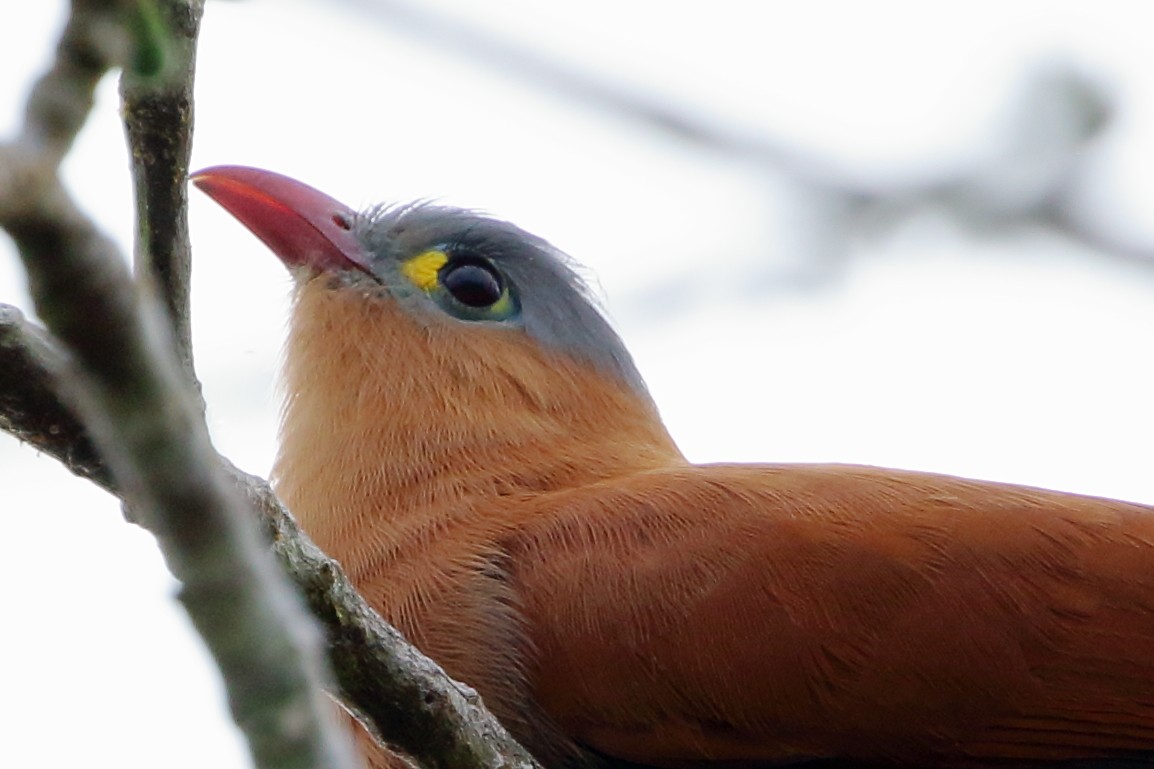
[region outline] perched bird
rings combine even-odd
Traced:
[[[729,766],[880,767],[1154,767],[1154,509],[1135,504],[923,473],[837,465],[692,465],[671,440],[628,352],[594,305],[567,258],[544,241],[500,220],[427,203],[357,212],[306,185],[264,170],[217,166],[194,175],[194,182],[262,239],[292,271],[296,285],[284,372],[286,399],[275,480],[279,495],[321,547],[340,560],[369,602],[452,675],[474,686],[511,732],[551,769],[646,766],[686,769]],[[365,741],[372,766],[388,766],[389,758]]]

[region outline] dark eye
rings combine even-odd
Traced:
[[[496,303],[503,296],[504,286],[501,276],[488,261],[475,257],[453,258],[440,269],[439,278],[442,285],[456,300],[467,306],[477,308],[486,308]]]

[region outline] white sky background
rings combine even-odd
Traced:
[[[785,185],[714,154],[504,77],[362,15],[342,15],[322,3],[254,1],[209,3],[201,39],[194,166],[239,162],[290,173],[353,205],[426,196],[488,210],[545,236],[589,266],[675,437],[693,460],[857,462],[946,472],[1154,503],[1154,268],[1130,265],[1041,233],[976,237],[942,215],[920,215],[853,245],[844,263],[815,288],[791,290],[778,279],[805,267],[804,213]],[[861,179],[916,179],[984,156],[1032,64],[1065,57],[1110,87],[1120,111],[1095,156],[1083,191],[1121,232],[1154,242],[1154,56],[1149,47],[1150,12],[1143,3],[969,2],[678,3],[600,0],[564,8],[522,0],[500,4],[442,0],[438,5],[586,69],[816,154]],[[219,683],[173,598],[174,588],[148,535],[122,522],[115,501],[7,436],[0,436],[0,501],[7,547],[0,563],[0,766],[241,767],[248,762],[226,720]],[[193,194],[195,350],[218,447],[246,469],[266,474],[273,457],[276,419],[274,375],[285,319],[288,280],[277,260],[220,209]],[[129,252],[132,199],[112,77],[65,170],[76,197]],[[25,91],[47,62],[64,3],[7,3],[0,12],[0,131],[15,131]],[[11,243],[0,239],[0,300],[29,308]]]

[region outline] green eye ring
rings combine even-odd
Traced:
[[[438,248],[423,252],[402,264],[402,272],[448,313],[462,320],[479,321],[505,321],[519,313],[519,306],[503,274],[491,260],[470,252]]]

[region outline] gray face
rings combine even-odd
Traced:
[[[357,217],[353,231],[373,257],[372,272],[402,306],[413,312],[433,312],[464,322],[518,326],[539,344],[588,362],[625,382],[647,401],[649,395],[628,351],[600,312],[587,287],[572,266],[570,258],[543,240],[507,223],[465,210],[422,203],[373,209]]]

